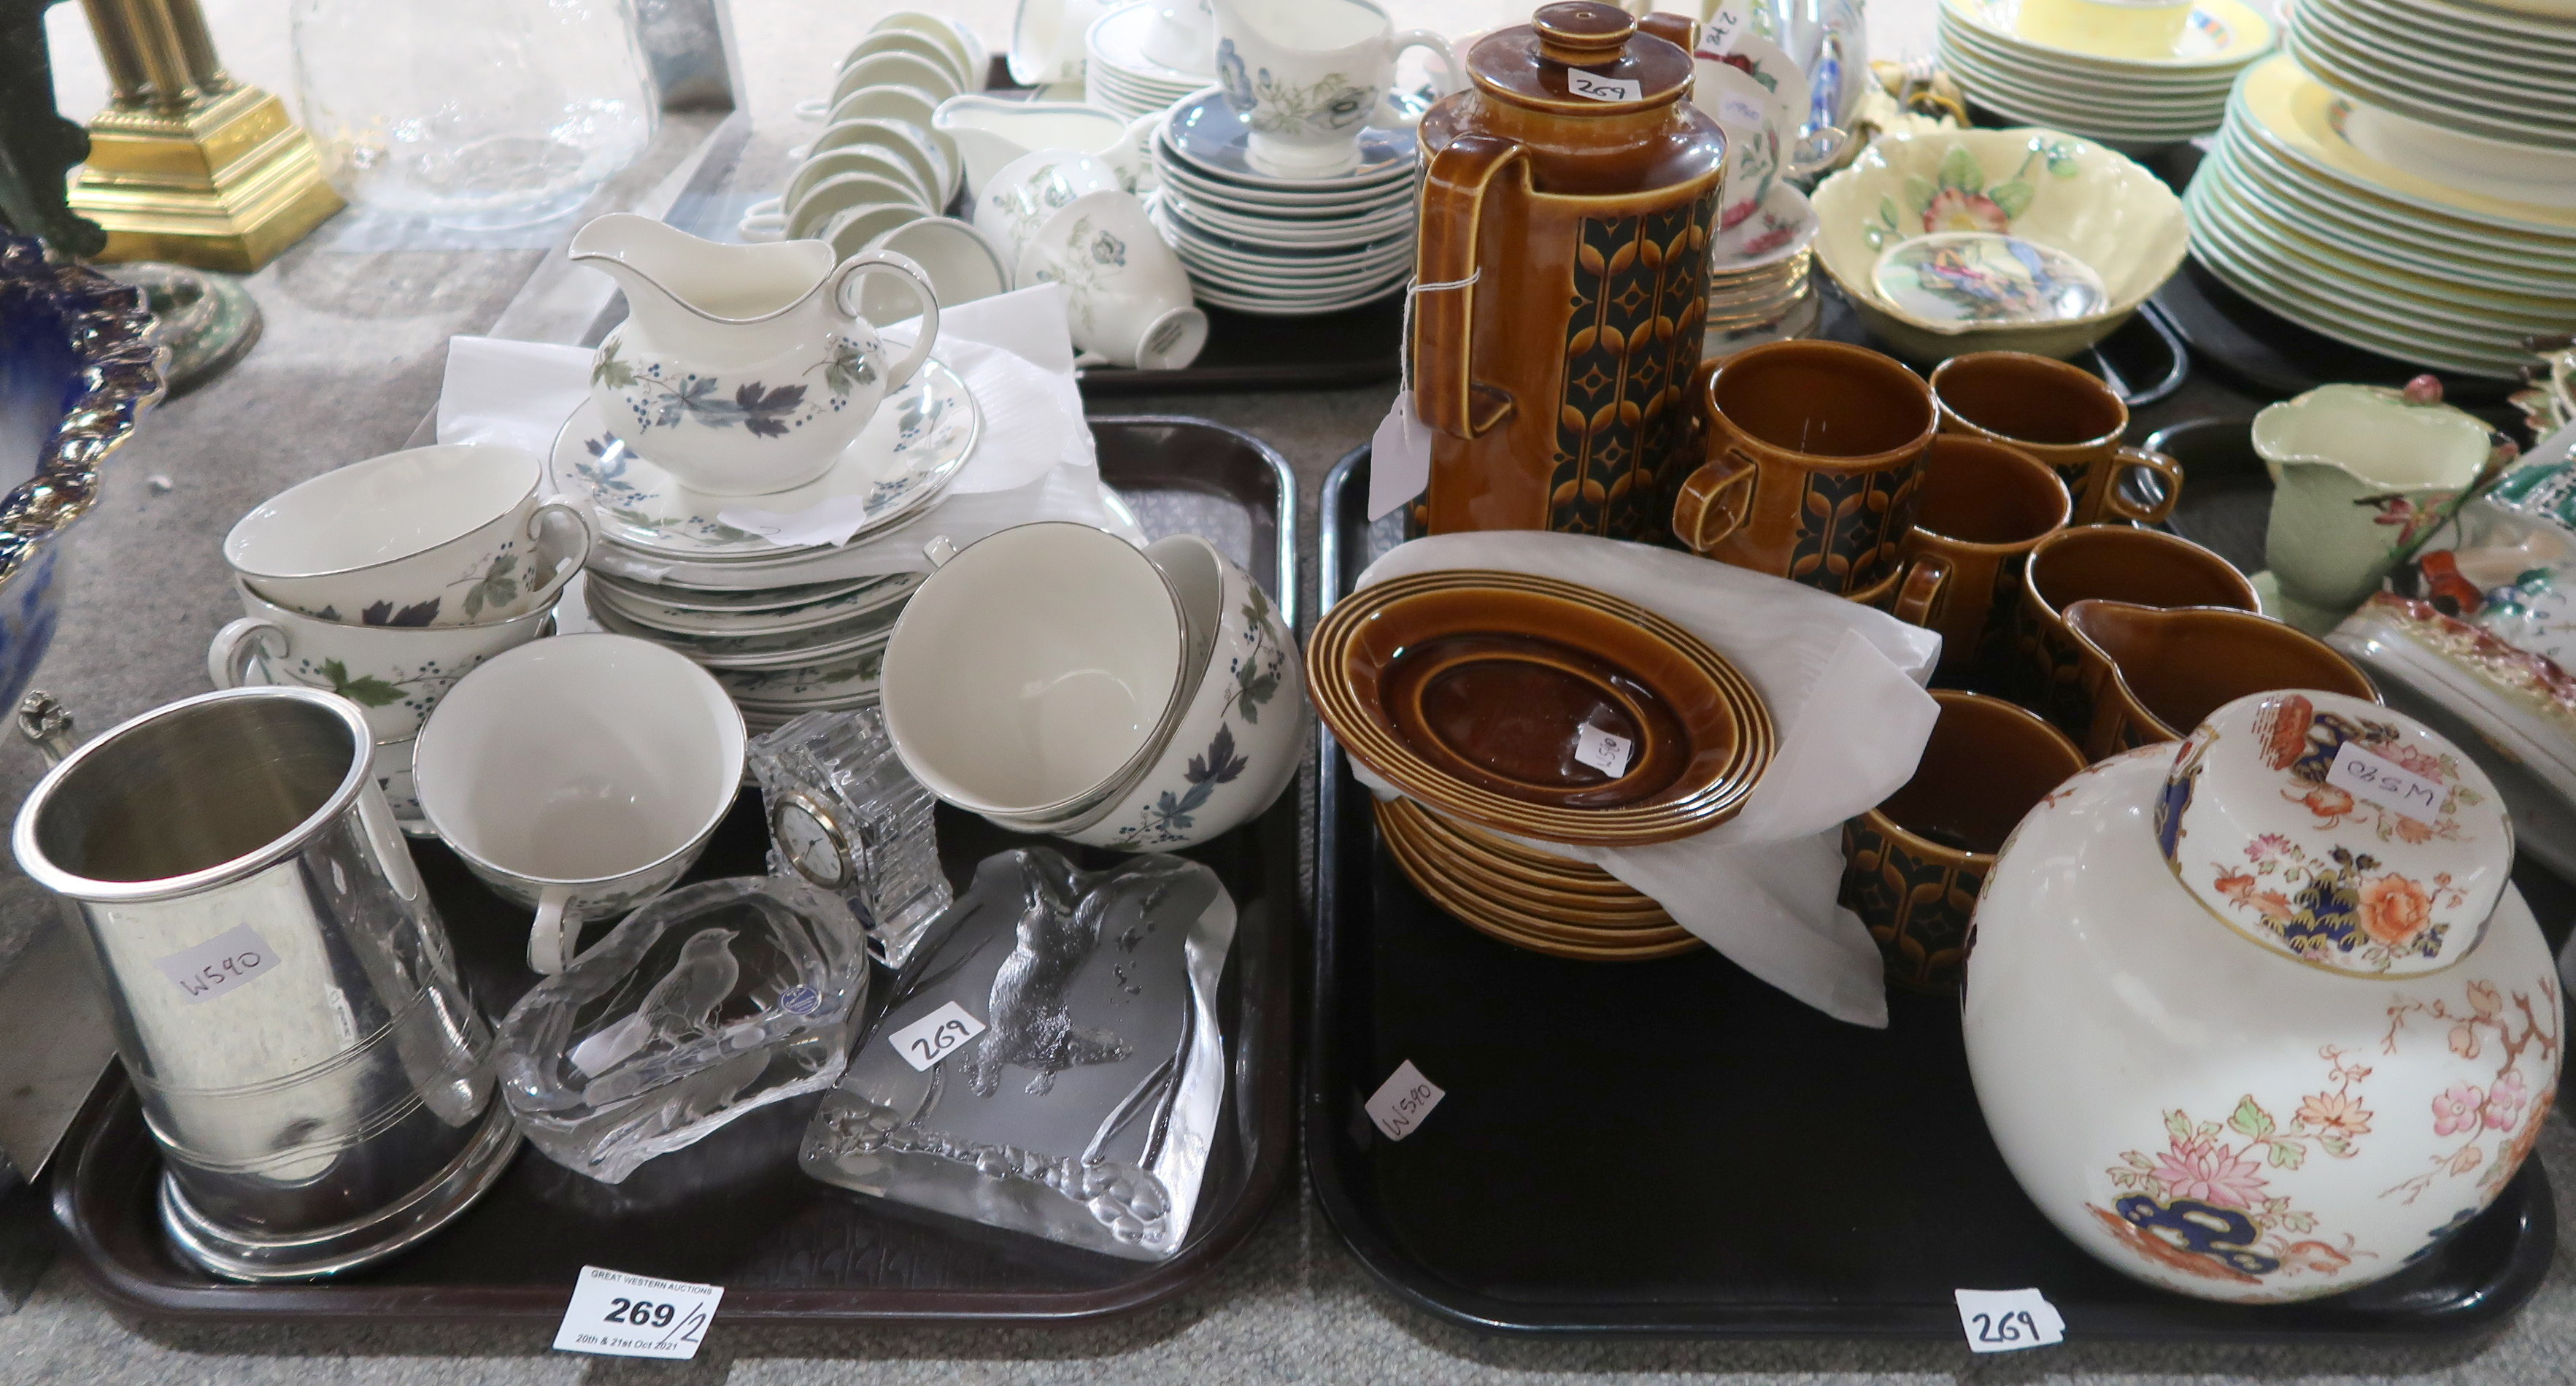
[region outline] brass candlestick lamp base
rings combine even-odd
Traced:
[[[114,87],[113,105],[92,120],[89,158],[70,186],[69,206],[105,227],[109,239],[99,261],[160,260],[245,274],[261,267],[344,205],[323,178],[314,145],[273,94],[234,81],[221,70],[195,0],[83,0]]]

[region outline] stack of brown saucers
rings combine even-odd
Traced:
[[[1318,712],[1353,760],[1405,796],[1377,806],[1385,848],[1424,896],[1471,926],[1517,946],[1574,959],[1607,960],[1660,958],[1701,946],[1652,900],[1593,865],[1547,850],[1546,846],[1644,846],[1701,833],[1735,815],[1768,765],[1777,741],[1767,710],[1745,676],[1690,632],[1642,607],[1569,582],[1509,572],[1454,569],[1394,579],[1353,593],[1320,623],[1309,646],[1306,677]]]

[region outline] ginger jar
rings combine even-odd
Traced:
[[[2470,758],[2420,724],[2363,699],[2324,691],[2272,691],[2224,704],[2186,738],[2101,761],[2063,784],[2020,823],[2001,851],[1977,907],[1962,1010],[1967,1052],[1980,1103],[1996,1143],[2023,1189],[2062,1231],[2097,1258],[2140,1280],[2201,1298],[2264,1304],[2336,1294],[2395,1274],[2488,1206],[2532,1150],[2556,1089],[2564,1024],[2556,969],[2531,911],[2509,880],[2513,831],[2493,784]]]

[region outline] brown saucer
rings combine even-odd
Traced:
[[[1705,642],[1647,609],[1575,584],[1513,572],[1453,570],[1412,575],[1367,587],[1346,598],[1316,627],[1306,661],[1309,690],[1319,714],[1354,759],[1428,808],[1483,828],[1547,842],[1609,846],[1641,845],[1684,838],[1731,819],[1767,767],[1777,744],[1772,719],[1748,680]],[[1586,727],[1627,742],[1624,763],[1604,767],[1576,757]]]
[[[1380,834],[1386,849],[1409,881],[1431,902],[1470,927],[1516,947],[1560,957],[1589,961],[1627,961],[1669,957],[1706,946],[1679,926],[1602,928],[1563,924],[1535,917],[1512,901],[1480,891],[1449,876],[1439,861],[1416,852],[1411,838],[1400,829]],[[1379,821],[1383,829],[1389,821],[1382,804]]]

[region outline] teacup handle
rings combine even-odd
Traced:
[[[823,97],[814,97],[798,101],[794,108],[794,115],[798,120],[810,123],[821,123],[830,109],[830,99]]]
[[[241,617],[227,624],[216,634],[209,646],[206,668],[213,686],[219,690],[246,686],[250,682],[253,663],[264,655],[282,658],[291,653],[291,643],[286,631],[276,623],[262,618]]]
[[[1387,72],[1392,73],[1395,59],[1406,49],[1420,47],[1436,56],[1439,73],[1433,84],[1436,96],[1446,96],[1461,90],[1464,84],[1454,48],[1445,36],[1426,29],[1411,29],[1396,33],[1387,41]],[[1396,112],[1408,129],[1419,123],[1419,112],[1406,117],[1389,99],[1381,98],[1381,107],[1386,111]]]
[[[542,501],[531,513],[526,526],[526,537],[534,544],[542,546],[549,518],[559,516],[568,521],[572,531],[578,535],[578,550],[569,560],[569,570],[576,571],[585,566],[595,544],[595,532],[588,509],[582,502],[557,495]],[[558,559],[549,565],[548,581],[568,570],[565,561]]]
[[[1915,558],[1898,587],[1891,613],[1903,623],[1928,628],[1930,615],[1944,588],[1951,571],[1950,564],[1938,555],[1922,554]]]
[[[782,198],[772,197],[751,204],[737,224],[737,232],[747,240],[769,240],[783,238],[787,222]]]
[[[1825,125],[1796,138],[1785,155],[1783,172],[1792,177],[1808,177],[1825,169],[1839,158],[1850,141],[1850,134],[1839,126]]]
[[[833,287],[833,297],[842,312],[854,318],[859,316],[856,289],[867,274],[894,274],[918,300],[921,326],[910,351],[887,371],[886,388],[889,393],[908,382],[928,359],[939,328],[940,310],[936,295],[923,269],[910,258],[886,249],[858,252],[840,265]]]
[[[2103,495],[2103,508],[2113,515],[2146,524],[2159,523],[2168,518],[2174,509],[2183,486],[2183,470],[2178,461],[2168,455],[2133,446],[2122,446],[2115,456]],[[2154,472],[2162,480],[2163,500],[2153,507],[2138,506],[2125,497],[2119,484],[2122,475],[2132,466]]]
[[[1706,554],[1743,525],[1752,512],[1758,479],[1758,465],[1741,449],[1729,445],[1721,455],[1712,457],[1686,478],[1676,500],[1673,523],[1676,536],[1696,552]]]
[[[1158,185],[1152,151],[1156,133],[1167,119],[1168,111],[1159,109],[1142,114],[1129,124],[1111,164],[1131,192],[1141,196]]]
[[[579,926],[566,920],[566,912],[574,896],[573,888],[561,885],[547,885],[542,889],[532,924],[527,957],[529,968],[541,975],[551,976],[561,972],[572,959],[572,945]]]

